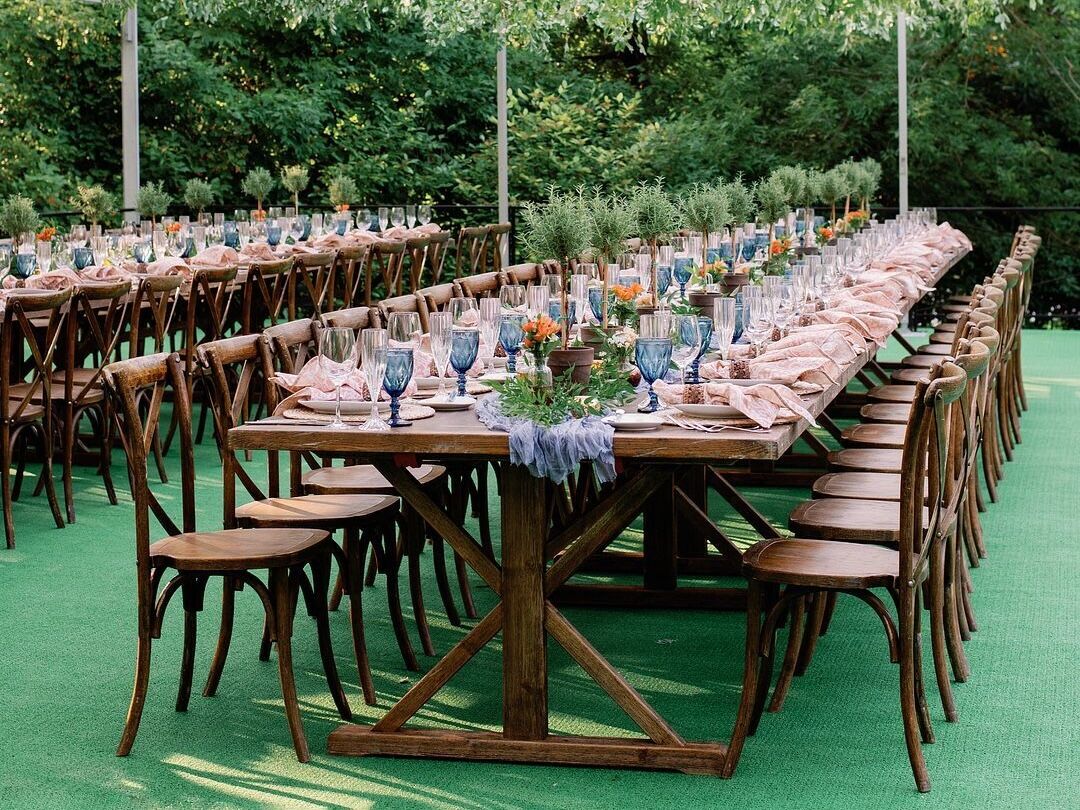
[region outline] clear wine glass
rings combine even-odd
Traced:
[[[389,223],[389,209],[386,207],[378,207],[378,219],[380,232],[386,231]]]
[[[736,302],[734,297],[726,296],[715,299],[713,316],[714,324],[714,333],[717,338],[718,348],[722,362],[727,363],[731,343],[734,338],[736,314]]]
[[[391,208],[390,221],[393,227],[401,227],[405,222],[405,211],[403,207],[399,206],[395,206]]]
[[[361,365],[371,402],[371,410],[368,418],[360,429],[364,431],[377,431],[388,430],[390,426],[380,417],[378,409],[378,399],[381,393],[388,360],[388,334],[386,330],[369,328],[361,331]]]
[[[453,318],[451,312],[434,312],[429,315],[429,330],[431,349],[439,385],[438,395],[440,399],[445,398],[445,376],[450,354],[451,333],[453,326]]]
[[[418,348],[422,332],[419,313],[414,312],[390,312],[387,322],[387,329],[390,341],[400,347]]]
[[[701,337],[700,326],[697,315],[674,315],[670,315],[670,335],[672,343],[672,361],[677,367],[684,382],[686,378],[686,371],[700,351],[701,345]]]
[[[500,300],[493,298],[484,298],[479,300],[481,343],[480,350],[486,373],[490,374],[494,372],[494,355],[499,333],[500,317],[502,313],[502,306]]]
[[[406,224],[410,230],[415,227],[417,220],[417,215],[416,204],[405,205]]]
[[[510,284],[501,287],[499,291],[499,299],[504,310],[520,312],[524,311],[526,301],[525,292],[526,288],[522,285]]]
[[[355,334],[351,328],[336,327],[322,329],[319,348],[322,367],[335,387],[336,400],[334,420],[328,425],[334,429],[344,429],[346,425],[341,418],[341,389],[356,367],[356,341]]]
[[[476,328],[479,322],[479,316],[477,302],[474,298],[454,298],[449,301],[448,310],[452,315],[454,327],[467,327]]]
[[[426,225],[430,223],[432,218],[432,205],[420,205],[417,209],[417,220],[420,225]]]
[[[530,317],[534,317],[540,314],[548,314],[549,300],[550,294],[547,285],[536,285],[527,288],[526,292],[527,300],[526,312]]]

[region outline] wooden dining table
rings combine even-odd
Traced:
[[[228,433],[224,480],[226,529],[234,526],[236,454],[254,450],[305,451],[324,457],[345,457],[373,464],[415,511],[450,544],[499,599],[496,605],[373,725],[345,724],[329,734],[328,750],[337,755],[379,755],[678,770],[687,773],[720,774],[728,748],[722,741],[687,742],[560,611],[559,596],[573,575],[641,514],[653,581],[615,604],[646,606],[654,595],[673,592],[670,579],[677,578],[676,522],[691,517],[691,525],[706,533],[711,522],[705,512],[695,518],[680,499],[680,482],[687,473],[734,461],[778,461],[809,427],[805,420],[752,431],[730,429],[710,434],[667,425],[647,433],[616,433],[613,441],[619,476],[566,524],[552,529],[549,520],[552,488],[547,480],[534,477],[525,467],[511,464],[508,435],[487,429],[471,411],[439,412],[434,417],[415,421],[406,429],[372,433],[274,417],[235,427]],[[641,738],[554,735],[549,732],[548,637],[552,637],[642,730]],[[420,486],[406,468],[425,462],[471,465],[486,461],[500,464],[501,539],[496,560]],[[405,727],[408,723],[480,649],[502,633],[502,728],[498,732]],[[828,389],[803,399],[811,414],[818,416],[876,354],[872,343]],[[938,271],[938,279],[964,255],[956,253]],[[755,528],[765,537],[770,529],[764,518]],[[731,606],[742,604],[729,593]]]

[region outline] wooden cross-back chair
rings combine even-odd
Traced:
[[[500,272],[503,267],[503,252],[511,230],[511,224],[507,222],[488,225],[488,248],[490,252],[490,259],[488,266],[491,272]]]
[[[102,477],[108,499],[114,506],[117,501],[111,473],[111,456],[113,429],[110,404],[103,390],[102,367],[119,359],[131,301],[131,281],[80,284],[74,291],[66,324],[64,348],[54,373],[52,401],[58,417],[62,447],[62,479],[68,523],[75,523],[73,484],[73,469],[76,451],[90,448],[81,438],[77,429],[85,416],[97,435],[98,472]]]
[[[428,235],[428,241],[426,262],[432,284],[439,284],[441,280],[450,236],[449,231],[440,231]],[[417,290],[420,286],[414,282],[413,291]]]
[[[501,272],[492,271],[460,279],[458,283],[463,297],[474,298],[490,297],[497,294],[499,289],[502,285],[504,276]]]
[[[300,309],[316,317],[327,307],[333,308],[335,273],[337,266],[337,255],[335,251],[319,253],[299,253],[295,256],[289,284],[288,307],[288,320],[295,320]]]
[[[959,425],[956,407],[966,388],[967,373],[948,359],[930,371],[929,379],[918,382],[903,450],[897,541],[893,549],[871,542],[844,542],[796,537],[765,540],[754,545],[743,557],[743,572],[748,580],[747,642],[742,697],[722,775],[730,778],[738,762],[746,737],[754,733],[764,709],[776,648],[775,633],[794,603],[813,597],[844,593],[855,596],[875,610],[884,625],[891,659],[900,665],[900,704],[909,759],[918,790],[929,791],[930,781],[920,743],[934,740],[923,685],[921,647],[922,589],[935,567],[939,566],[946,538],[954,531],[963,493],[950,438]],[[874,589],[885,589],[897,611],[894,618]]]
[[[294,261],[291,257],[277,261],[261,262],[252,262],[248,267],[246,279],[243,285],[243,296],[241,320],[241,333],[246,334],[258,333],[268,325],[276,324],[287,304]]]
[[[340,286],[340,296],[334,296],[327,303],[328,308],[333,309],[337,307],[339,300],[342,307],[346,308],[351,307],[355,298],[359,300],[359,286],[366,278],[366,265],[369,249],[367,245],[357,246],[350,245],[338,249],[336,257],[336,267],[334,273],[334,288],[335,292]]]
[[[419,300],[417,295],[411,293],[403,295],[391,297],[378,302],[374,308],[378,315],[379,322],[381,327],[385,327],[389,322],[389,315],[395,312],[415,312],[419,313]]]
[[[365,266],[363,303],[368,306],[372,305],[374,289],[380,284],[385,296],[395,295],[400,288],[404,264],[406,245],[404,241],[379,241],[371,244]],[[359,302],[359,296],[354,288],[352,299],[353,303]]]
[[[417,304],[417,310],[420,314],[421,326],[424,332],[429,332],[429,317],[431,313],[444,310],[451,299],[461,297],[461,290],[456,280],[421,289],[416,292]]]
[[[357,331],[370,327],[381,328],[381,323],[378,318],[377,309],[365,306],[360,306],[323,313],[321,320],[326,327],[346,327]]]
[[[308,452],[289,453],[289,490],[291,495],[336,497],[347,496],[377,496],[398,499],[398,494],[371,465],[332,467],[326,458],[321,459]],[[406,666],[415,672],[419,666],[405,627],[398,589],[398,571],[400,553],[419,554],[423,544],[423,526],[421,522],[420,540],[399,551],[392,526],[384,524],[381,532],[370,532],[359,538],[360,546],[355,552],[351,544],[358,541],[356,535],[346,532],[343,542],[347,558],[357,554],[361,561],[371,545],[372,565],[368,568],[374,578],[376,567],[385,574],[388,601],[393,628]],[[319,324],[307,320],[268,328],[258,348],[264,376],[270,380],[277,372],[296,373],[317,353]],[[420,587],[418,559],[414,566],[417,578],[412,584],[414,611],[426,652],[432,649],[421,595],[417,597]],[[360,330],[369,326],[366,308],[356,308],[344,317],[332,319],[335,326]],[[440,478],[440,468],[425,465],[415,469],[415,475],[424,485]],[[330,608],[336,610],[348,579],[347,572],[342,569],[334,590]],[[405,547],[409,538],[405,528],[416,522],[398,521],[402,527],[402,543]],[[360,611],[359,594],[353,608]]]
[[[506,267],[503,272],[507,280],[503,283],[528,286],[542,282],[545,275],[545,264],[531,262],[527,263],[517,264]]]
[[[132,357],[159,353],[165,350],[167,339],[174,337],[174,324],[180,291],[185,280],[183,276],[178,274],[142,276],[134,288],[130,311],[131,317],[128,335],[128,355]]]
[[[458,234],[455,253],[455,280],[460,278],[482,272],[486,269],[487,246],[489,231],[489,225],[462,227]]]
[[[42,458],[42,478],[56,526],[63,529],[64,523],[57,498],[52,473],[53,451],[53,409],[49,406],[53,391],[54,357],[61,340],[71,290],[45,291],[17,289],[5,291],[0,318],[0,491],[7,548],[13,548],[16,543],[12,501],[19,497],[25,468],[28,440],[33,437]],[[17,446],[20,450],[18,470],[12,482],[11,467]],[[35,326],[34,320],[45,320],[44,327]]]
[[[405,258],[408,264],[409,293],[419,290],[427,267],[427,262],[431,240],[429,236],[408,238],[405,243]],[[395,291],[395,295],[401,295],[403,291],[403,278],[407,274],[403,271],[399,276],[398,285]]]
[[[302,762],[311,758],[302,725],[292,665],[291,642],[295,609],[299,590],[308,595],[307,610],[315,618],[325,676],[341,718],[348,720],[352,713],[337,673],[325,604],[333,547],[327,531],[307,527],[226,529],[219,531],[198,531],[196,524],[196,480],[190,413],[180,355],[156,354],[113,363],[103,371],[127,458],[134,505],[137,609],[137,647],[135,684],[117,754],[125,757],[132,748],[139,727],[149,682],[152,641],[160,638],[165,613],[173,596],[179,591],[184,612],[184,640],[176,711],[187,711],[193,678],[198,613],[202,610],[206,585],[211,576],[223,579],[221,627],[204,694],[215,695],[229,649],[235,593],[248,586],[260,597],[278,653],[279,674],[286,714],[297,758]],[[148,485],[147,464],[167,390],[179,414],[181,489],[176,498],[159,499]],[[151,516],[160,524],[167,537],[152,543]],[[268,583],[257,577],[255,572],[268,570]],[[179,507],[179,514],[169,512],[168,506]],[[303,572],[310,567],[311,579]]]

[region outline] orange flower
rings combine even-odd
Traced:
[[[629,302],[636,299],[644,290],[640,283],[634,282],[628,286],[616,285],[611,289],[617,299],[623,302]]]
[[[181,229],[181,224],[178,222],[170,222],[165,227],[165,231],[168,233],[178,233]]]
[[[527,347],[531,347],[530,341],[541,344],[554,335],[560,332],[560,327],[554,320],[547,315],[541,314],[522,325],[522,329],[526,336],[525,341]]]
[[[782,254],[785,250],[783,245],[780,240],[773,240],[770,246],[770,255],[775,256]]]
[[[260,209],[253,212],[252,217],[255,221],[261,221],[265,220],[266,216],[266,212]]]
[[[37,240],[43,242],[50,242],[55,236],[56,232],[56,228],[51,226],[47,226],[37,233]]]

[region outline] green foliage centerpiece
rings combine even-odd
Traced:
[[[343,212],[348,211],[350,206],[356,199],[358,195],[358,188],[356,182],[347,174],[341,172],[333,177],[328,183],[328,191],[330,200],[336,211]]]
[[[10,195],[0,207],[0,232],[5,232],[10,235],[12,244],[12,254],[11,261],[14,265],[22,240],[28,236],[32,241],[35,233],[40,224],[40,219],[34,207],[32,200],[20,195]]]
[[[609,263],[625,250],[626,241],[634,227],[634,214],[628,205],[618,196],[602,194],[598,189],[588,203],[588,211],[590,223],[591,246],[599,262],[599,269],[602,286],[602,296],[601,329],[606,329],[609,323],[608,313],[610,292],[606,269]]]
[[[690,190],[679,202],[680,213],[683,221],[689,228],[702,234],[702,246],[701,267],[706,268],[709,234],[718,232],[729,218],[728,198],[723,186],[719,184],[697,183]]]
[[[296,209],[296,213],[299,214],[299,194],[306,189],[309,183],[309,173],[307,167],[300,165],[290,165],[282,168],[280,173],[282,186],[292,195],[294,208]]]
[[[631,201],[635,229],[639,237],[649,245],[650,253],[650,293],[657,301],[657,251],[660,240],[667,238],[677,229],[678,209],[664,190],[662,180],[659,176],[653,183],[642,182],[635,188]]]
[[[264,217],[263,208],[263,202],[268,196],[274,185],[274,179],[271,173],[263,168],[254,168],[249,171],[242,182],[241,187],[243,192],[256,200],[256,219],[261,221]]]
[[[157,182],[148,182],[139,188],[136,203],[136,208],[140,215],[150,219],[152,230],[156,225],[157,218],[165,214],[173,198],[165,190],[162,181]]]
[[[759,181],[755,187],[755,194],[758,204],[758,217],[768,224],[768,245],[765,275],[782,275],[787,263],[787,251],[774,239],[775,231],[775,223],[786,216],[791,207],[788,187],[783,178],[773,174]]]
[[[204,212],[213,204],[215,196],[213,188],[209,182],[198,178],[193,178],[188,180],[184,188],[183,199],[188,208],[196,214],[196,221],[202,221]]]
[[[738,175],[731,181],[723,185],[722,189],[727,205],[727,224],[730,229],[732,256],[732,270],[734,271],[738,257],[736,231],[737,227],[747,222],[753,221],[754,215],[754,194],[752,189],[745,184],[742,175]]]
[[[877,161],[871,158],[867,158],[856,164],[859,170],[857,177],[856,190],[860,198],[860,209],[865,213],[865,217],[869,220],[871,202],[880,185],[882,173],[882,167]]]
[[[97,235],[97,228],[99,223],[115,214],[117,208],[115,197],[99,185],[86,186],[79,184],[75,195],[70,202],[79,210],[83,217],[91,223],[90,236]]]
[[[830,207],[830,227],[836,224],[836,203],[847,195],[846,174],[838,167],[834,167],[828,171],[822,173],[818,188],[820,201]]]

